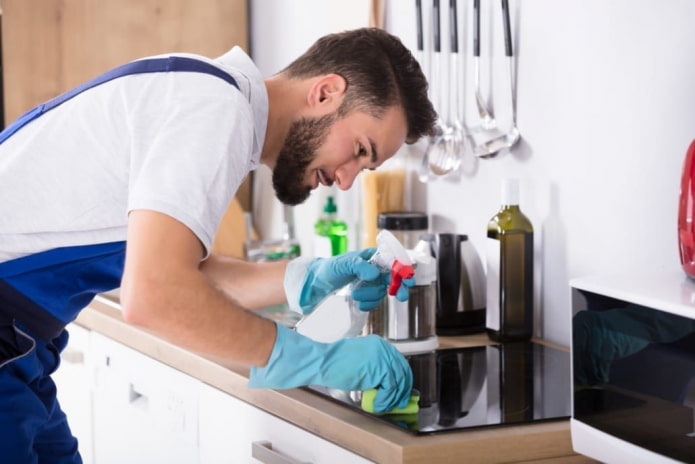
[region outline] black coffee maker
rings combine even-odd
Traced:
[[[458,335],[482,332],[485,330],[486,278],[480,257],[466,235],[449,233],[423,235],[421,239],[429,241],[432,254],[437,260],[437,290],[436,331],[437,335]]]

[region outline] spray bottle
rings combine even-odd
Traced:
[[[364,281],[356,280],[329,295],[321,301],[311,313],[300,320],[296,326],[296,331],[316,341],[328,343],[360,335],[368,318],[369,312],[360,310],[351,295],[354,290],[365,284]],[[409,255],[395,236],[387,230],[381,230],[377,236],[377,251],[368,261],[377,266],[381,272],[390,272],[391,280],[388,289],[388,295],[395,295],[403,280],[414,277],[414,269]]]

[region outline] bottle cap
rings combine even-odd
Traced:
[[[519,205],[519,180],[515,178],[510,178],[504,180],[502,184],[501,195],[502,205]]]
[[[323,209],[324,212],[329,214],[331,213],[335,213],[337,212],[337,208],[335,204],[332,196],[328,196],[326,204]]]

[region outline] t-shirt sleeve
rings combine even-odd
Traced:
[[[249,171],[253,136],[253,128],[250,106],[239,91],[222,98],[211,95],[194,95],[188,94],[169,99],[161,110],[164,114],[153,119],[162,118],[153,126],[146,114],[135,123],[144,127],[133,127],[134,131],[142,134],[131,158],[131,172],[128,212],[140,209],[154,210],[168,215],[184,224],[200,239],[208,255],[221,219],[237,189]]]

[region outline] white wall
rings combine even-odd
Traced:
[[[680,175],[684,154],[695,133],[695,41],[691,34],[695,13],[695,1],[679,0],[510,0],[514,41],[516,49],[518,126],[523,138],[513,150],[487,160],[476,160],[467,152],[461,171],[451,176],[417,186],[412,206],[430,213],[434,232],[454,231],[468,234],[480,253],[484,251],[486,223],[498,208],[500,180],[513,175],[522,180],[522,206],[537,230],[537,335],[568,345],[570,334],[568,280],[580,275],[678,267],[676,225]],[[251,5],[254,55],[262,65],[274,71],[284,64],[280,51],[297,52],[287,44],[301,35],[307,45],[329,28],[346,29],[355,1],[254,0]],[[503,52],[499,2],[483,0],[483,85],[503,128],[508,128],[510,111],[507,72]],[[387,2],[387,28],[414,49],[414,0],[391,0]],[[477,126],[472,99],[473,86],[470,33],[472,0],[459,0],[461,24],[467,26],[462,38],[465,49],[465,97],[467,124]],[[423,144],[402,150],[413,166],[419,163]],[[278,8],[288,11],[268,28],[268,16],[275,16]],[[311,235],[311,230],[298,224],[298,233]]]

